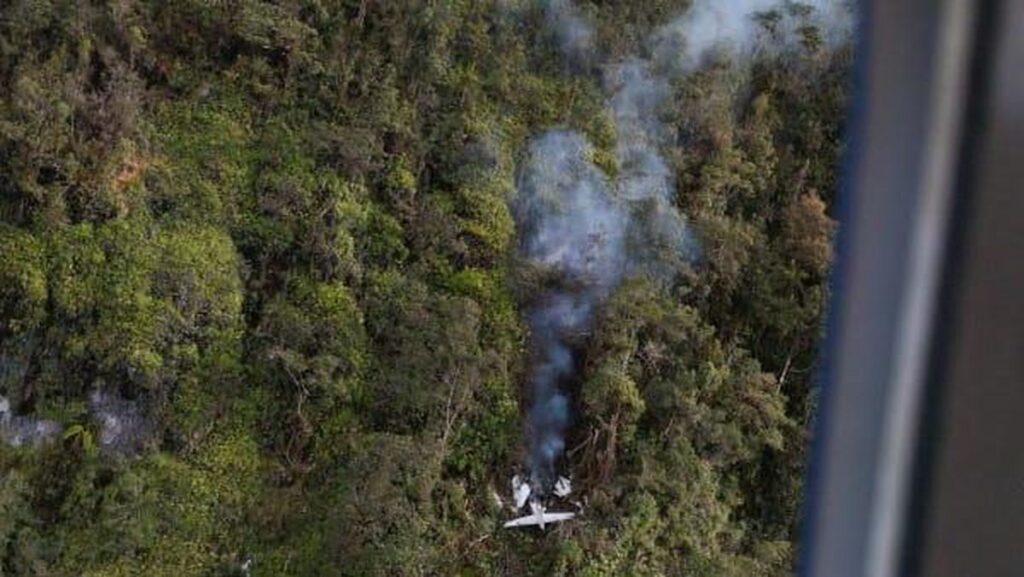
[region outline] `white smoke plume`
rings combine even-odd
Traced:
[[[13,414],[9,400],[0,394],[0,440],[13,447],[20,447],[24,445],[37,446],[55,440],[63,429],[60,424],[50,420],[32,418]]]
[[[662,119],[675,80],[695,70],[716,53],[738,58],[752,54],[758,29],[753,17],[777,6],[782,17],[775,21],[777,41],[791,42],[787,35],[813,19],[831,19],[825,33],[848,26],[848,21],[832,14],[837,1],[817,0],[814,7],[775,0],[697,1],[688,11],[653,33],[646,48],[649,55],[604,64],[604,85],[617,136],[615,152],[618,170],[614,183],[591,162],[593,151],[583,135],[565,130],[549,130],[531,140],[520,174],[515,212],[523,257],[560,276],[561,282],[536,299],[527,314],[535,353],[531,379],[531,405],[527,415],[528,465],[534,490],[543,494],[551,487],[557,462],[564,450],[564,435],[570,424],[570,403],[563,388],[576,374],[573,339],[588,330],[595,309],[626,275],[656,273],[698,258],[699,244],[676,206],[674,173],[661,153],[670,140],[669,129]],[[545,4],[547,18],[567,59],[573,63],[598,61],[592,27],[569,0],[550,0]]]
[[[652,272],[666,262],[693,261],[697,256],[699,246],[686,223],[686,218],[676,209],[674,175],[661,153],[668,140],[668,130],[661,118],[665,103],[671,92],[669,80],[654,73],[650,60],[632,58],[605,68],[605,87],[610,96],[608,103],[616,128],[616,156],[618,171],[615,187],[618,196],[628,203],[632,217],[630,221],[630,270],[635,273]]]
[[[89,395],[89,408],[91,415],[99,423],[98,434],[99,447],[104,450],[120,454],[138,453],[151,436],[151,428],[138,403],[123,399],[118,396],[96,389]],[[64,430],[64,426],[55,421],[24,415],[18,415],[13,412],[9,399],[0,394],[0,441],[14,447],[43,445],[57,440]]]
[[[569,400],[561,388],[576,370],[571,340],[574,336],[587,330],[594,308],[620,280],[625,264],[625,240],[628,218],[623,206],[610,195],[606,176],[589,161],[593,151],[584,137],[574,132],[553,130],[537,136],[530,145],[518,186],[519,194],[515,209],[521,232],[521,253],[529,260],[561,277],[562,285],[537,298],[527,317],[532,333],[535,361],[531,377],[531,407],[528,413],[529,466],[536,489],[542,493],[554,478],[555,464],[564,450],[564,435],[570,420]]]
[[[93,417],[100,425],[97,441],[101,449],[121,454],[131,454],[139,452],[151,438],[151,427],[139,403],[122,398],[118,395],[97,388],[89,395],[89,408]]]
[[[579,12],[571,0],[549,0],[545,6],[545,14],[549,26],[554,32],[562,52],[571,64],[579,64],[587,60],[592,56],[594,49],[594,33],[591,25]]]
[[[761,40],[773,40],[762,36],[767,32],[758,25],[758,17],[774,12],[778,18],[772,26],[775,44],[783,47],[795,44],[800,29],[807,24],[816,27],[826,45],[834,45],[846,39],[853,27],[853,10],[845,0],[698,0],[684,13],[659,29],[652,37],[652,59],[665,74],[678,76],[692,72],[718,55],[738,59],[749,58],[761,45]]]

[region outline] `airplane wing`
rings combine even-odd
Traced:
[[[525,516],[508,521],[504,524],[504,528],[520,527],[524,526],[539,525],[550,523],[556,523],[568,520],[575,517],[577,513],[571,512],[554,512],[550,513],[546,512],[540,515],[531,515]]]

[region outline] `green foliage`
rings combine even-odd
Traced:
[[[37,327],[44,320],[47,295],[45,267],[45,255],[42,244],[30,233],[3,226],[0,230],[0,254],[6,255],[0,263],[0,334],[6,337],[22,334]]]
[[[375,344],[375,356],[378,360],[371,400],[375,420],[385,429],[405,432],[450,427],[450,420],[463,410],[479,387],[485,370],[486,357],[478,342],[480,310],[475,302],[465,298],[434,293],[424,284],[391,274],[379,275],[372,279],[366,301],[369,333]]]
[[[32,491],[23,474],[16,470],[6,468],[7,472],[0,476],[0,543],[3,547],[4,554],[0,568],[4,574],[46,574],[51,556],[51,547],[39,532],[40,524],[32,510]]]
[[[285,290],[266,303],[254,335],[258,344],[253,348],[255,374],[272,386],[278,397],[266,412],[272,420],[291,424],[275,440],[291,461],[305,462],[310,451],[332,454],[331,443],[336,443],[336,416],[343,415],[355,400],[365,395],[363,377],[368,359],[367,341],[361,312],[347,288],[339,283],[317,282],[301,277],[290,279]]]
[[[147,226],[141,221],[117,220],[100,225],[82,224],[63,229],[51,237],[50,281],[54,316],[65,328],[59,333],[52,333],[58,350],[63,350],[63,361],[73,366],[95,363],[101,377],[117,383],[123,379],[135,386],[144,389],[155,387],[164,363],[159,346],[159,305],[151,291],[156,264],[156,255]],[[62,375],[48,375],[57,384]],[[76,386],[86,385],[79,381]]]
[[[701,242],[700,263],[678,269],[670,282],[627,281],[602,305],[590,334],[580,337],[581,372],[571,391],[577,407],[566,463],[587,506],[582,519],[544,535],[500,530],[508,474],[522,462],[522,414],[531,353],[520,309],[538,280],[516,269],[516,232],[510,208],[523,147],[534,133],[555,126],[583,132],[594,146],[593,162],[614,177],[616,134],[596,63],[566,64],[538,2],[170,1],[96,2],[11,0],[0,4],[0,391],[18,416],[57,420],[64,433],[43,446],[0,447],[0,575],[341,575],[782,576],[790,569],[808,422],[813,408],[810,381],[831,259],[832,211],[850,52],[828,45],[797,7],[759,17],[766,42],[776,42],[782,18],[797,18],[799,44],[759,52],[749,67],[723,61],[677,81],[663,117],[676,138],[662,151],[676,175],[676,200]],[[643,49],[650,30],[680,13],[688,1],[576,3],[595,22],[595,40],[611,61]],[[149,439],[138,453],[121,454],[103,444],[104,424],[89,403],[97,389],[132,400]]]
[[[158,152],[152,163],[152,175],[146,187],[150,189],[149,202],[154,213],[207,221],[217,225],[232,224],[237,221],[242,192],[247,188],[251,177],[252,137],[249,118],[250,112],[242,100],[229,93],[212,96],[209,101],[170,101],[161,103],[156,107],[150,128]]]

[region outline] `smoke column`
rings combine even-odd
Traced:
[[[527,315],[535,351],[535,362],[531,377],[531,407],[528,412],[529,466],[535,490],[543,493],[554,479],[555,463],[564,450],[564,434],[570,422],[569,400],[561,387],[575,373],[575,361],[570,341],[572,337],[587,330],[595,307],[620,280],[625,260],[625,236],[628,220],[622,206],[611,197],[605,175],[590,162],[591,147],[580,134],[555,129],[536,137],[530,145],[520,181],[516,216],[520,224],[523,256],[544,269],[559,276],[557,288],[539,296]]]
[[[545,13],[549,26],[554,32],[562,52],[570,64],[577,65],[589,59],[593,54],[593,30],[590,24],[577,10],[571,0],[549,0],[545,6]]]
[[[776,11],[781,18],[776,24],[778,39],[782,46],[795,45],[799,27],[808,24],[817,27],[826,43],[833,46],[847,38],[853,27],[853,10],[847,0],[698,0],[684,13],[659,29],[651,38],[652,59],[663,73],[670,76],[679,76],[692,72],[715,55],[722,54],[736,58],[748,58],[758,47],[759,33],[755,15]]]
[[[695,70],[715,52],[743,57],[752,53],[756,31],[752,16],[780,4],[775,0],[697,1],[689,11],[652,33],[647,45],[648,58],[635,57],[603,65],[608,107],[616,126],[618,176],[613,183],[591,162],[592,150],[584,135],[566,130],[550,130],[535,137],[530,143],[517,185],[518,195],[514,210],[520,234],[522,256],[558,279],[553,288],[536,297],[526,314],[535,354],[531,377],[531,405],[527,415],[528,461],[534,491],[545,494],[555,477],[555,467],[565,448],[564,435],[570,423],[570,403],[563,388],[577,370],[572,341],[589,330],[595,310],[627,274],[657,275],[698,258],[699,245],[674,203],[675,185],[673,173],[660,152],[670,138],[661,116],[674,80]],[[592,27],[569,0],[550,0],[545,6],[548,23],[569,63],[597,62]],[[849,18],[839,18],[835,1],[821,0],[807,4],[819,9],[807,11],[786,2],[782,6],[803,20],[824,16],[826,35],[848,26]],[[781,21],[779,32],[787,43],[796,27],[791,18]]]

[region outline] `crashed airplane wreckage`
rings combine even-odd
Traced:
[[[536,526],[543,530],[547,524],[554,524],[572,519],[578,514],[574,512],[548,512],[542,500],[542,496],[535,493],[529,481],[517,474],[512,480],[512,492],[516,510],[522,510],[529,504],[530,514],[509,521],[504,524],[505,528]],[[554,495],[561,499],[566,499],[571,492],[571,481],[565,477],[559,477],[553,488]]]

